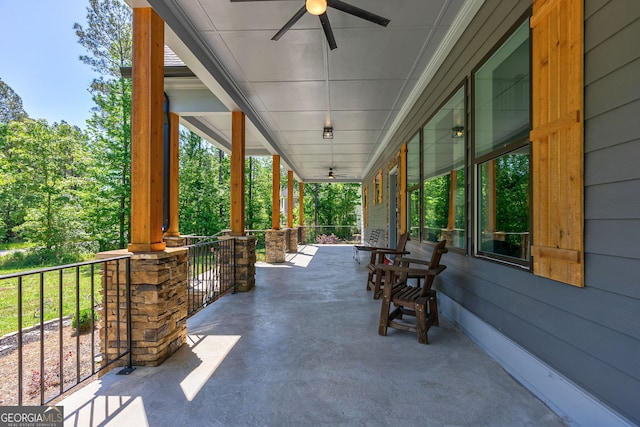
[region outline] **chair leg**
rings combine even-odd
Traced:
[[[432,291],[429,296],[428,300],[429,304],[429,312],[430,316],[434,316],[433,326],[439,326],[438,319],[438,314],[437,299],[436,292]]]
[[[379,299],[381,295],[382,277],[382,271],[378,270],[375,275],[375,281],[374,286],[373,299]]]
[[[387,334],[387,329],[389,321],[389,313],[391,304],[390,297],[383,295],[381,306],[381,311],[379,323],[379,332],[378,330],[379,335],[386,336]]]
[[[425,310],[426,308],[424,304],[416,304],[416,317],[418,341],[422,344],[428,344],[427,334],[428,326],[427,328],[426,314]]]

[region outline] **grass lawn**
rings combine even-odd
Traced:
[[[24,242],[0,242],[0,250],[13,250],[26,249],[34,246],[32,243]]]
[[[101,284],[100,267],[98,263],[92,270],[90,265],[75,268],[31,274],[22,277],[22,324],[23,328],[39,324],[41,317],[44,321],[75,314],[78,303],[80,310],[87,308],[99,301],[100,297],[99,291]],[[19,278],[1,278],[13,272],[17,269],[6,270],[0,270],[0,336],[17,331],[18,327],[18,298]],[[34,269],[21,269],[26,272]]]

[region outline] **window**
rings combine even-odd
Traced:
[[[474,74],[474,121],[475,125],[474,140],[474,153],[477,189],[477,219],[476,250],[478,254],[521,264],[528,265],[530,248],[530,173],[531,166],[529,142],[530,122],[530,57],[529,24],[527,19],[507,40]]]
[[[418,132],[407,145],[407,200],[408,210],[407,215],[408,217],[410,237],[417,239],[420,237],[420,184],[421,180],[420,175],[420,134]]]
[[[446,239],[450,247],[465,248],[465,223],[466,219],[465,200],[465,129],[464,88],[462,86],[426,124],[422,129],[423,135],[423,221],[422,240],[435,242]]]

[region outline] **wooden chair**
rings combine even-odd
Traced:
[[[380,269],[381,266],[388,264],[387,261],[394,265],[398,265],[398,260],[402,254],[403,256],[410,253],[404,250],[409,239],[409,233],[404,233],[399,236],[396,248],[387,248],[379,247],[373,249],[370,256],[370,260],[367,266],[368,274],[366,286],[366,291],[373,290],[373,298],[378,299],[381,294],[381,289],[384,284],[384,273]]]
[[[361,245],[354,245],[354,253],[353,257],[360,265],[360,251],[365,251],[369,252],[373,250],[378,246],[378,242],[382,231],[381,229],[373,229],[370,234],[368,241]]]
[[[445,247],[447,240],[443,240],[434,247],[430,263],[414,259],[400,258],[399,265],[388,265],[381,267],[385,274],[385,283],[396,283],[392,286],[384,286],[378,334],[386,336],[388,327],[403,330],[417,332],[419,343],[428,344],[427,332],[432,325],[438,326],[438,313],[436,293],[432,288],[435,277],[446,269],[445,265],[440,264],[441,256],[449,250]],[[412,277],[423,281],[421,286],[411,286],[406,283]],[[398,321],[403,320],[403,315],[415,316],[415,322]],[[429,268],[413,268],[410,264],[426,264]],[[395,310],[390,311],[392,303]]]

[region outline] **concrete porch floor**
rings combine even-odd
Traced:
[[[353,248],[347,245],[299,246],[299,253],[288,255],[286,264],[258,264],[255,290],[251,292],[226,296],[189,319],[187,344],[161,366],[153,368],[140,367],[127,377],[109,373],[58,403],[64,406],[65,425],[83,426],[333,426],[337,425],[386,426],[564,426],[562,420],[503,370],[444,317],[440,315],[440,326],[429,330],[430,345],[419,345],[414,333],[390,329],[387,338],[377,335],[380,302],[365,291],[366,269],[352,260]]]

